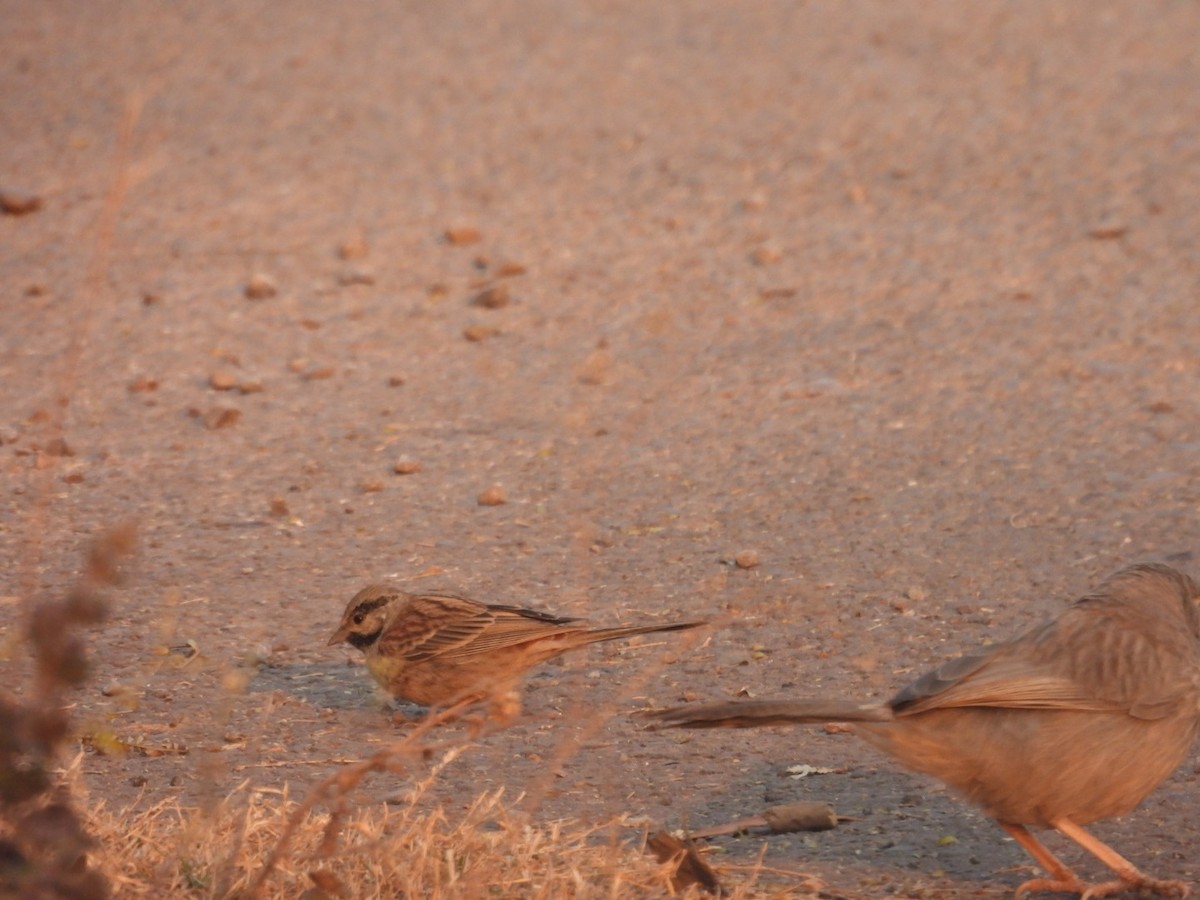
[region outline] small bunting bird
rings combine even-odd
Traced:
[[[328,641],[330,647],[344,642],[364,652],[368,669],[375,681],[397,698],[428,706],[444,706],[463,700],[492,700],[504,718],[512,718],[520,709],[518,689],[526,671],[565,652],[590,644],[642,634],[692,629],[707,623],[700,622],[594,627],[580,621],[520,607],[486,604],[450,594],[436,593],[413,594],[378,583],[364,588],[349,601],[339,625]]]

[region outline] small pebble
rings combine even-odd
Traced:
[[[40,196],[28,193],[0,190],[0,211],[7,215],[16,216],[24,216],[40,210],[44,204]]]
[[[505,261],[497,266],[494,275],[497,278],[502,278],[513,277],[523,275],[527,272],[527,266],[518,262],[512,261]]]
[[[744,211],[751,212],[761,212],[768,206],[766,195],[760,192],[755,192],[741,201],[741,206]]]
[[[609,379],[612,368],[612,358],[610,352],[602,347],[591,352],[578,367],[575,373],[577,381],[586,385],[597,386],[605,384]]]
[[[401,458],[394,463],[393,470],[396,474],[404,475],[413,474],[421,471],[421,465],[418,461],[406,458]]]
[[[751,260],[757,265],[763,266],[773,264],[779,262],[782,258],[782,253],[778,248],[771,246],[763,246],[756,249],[751,255]]]
[[[241,410],[229,407],[215,407],[203,414],[203,425],[210,430],[217,430],[233,426],[241,419]]]
[[[372,493],[381,492],[384,488],[384,484],[382,480],[376,479],[371,479],[361,483],[361,491],[364,493]]]
[[[486,489],[478,495],[477,500],[478,505],[483,506],[497,506],[505,504],[507,501],[506,493],[502,486],[498,484],[494,484]]]
[[[254,274],[244,288],[244,294],[246,298],[253,300],[259,300],[274,297],[278,292],[274,283],[267,276],[260,274]]]
[[[375,284],[375,277],[370,271],[360,268],[342,271],[337,277],[337,281],[340,286],[353,286],[360,285],[369,286]]]
[[[127,386],[127,390],[131,393],[145,393],[152,392],[158,389],[159,385],[158,381],[152,377],[145,375],[141,375],[132,380]]]
[[[218,370],[211,373],[209,377],[209,386],[215,390],[222,391],[232,390],[237,387],[238,381],[236,375],[227,370]]]
[[[504,285],[495,285],[480,292],[471,300],[471,304],[487,309],[499,309],[509,305],[511,297],[509,289]]]
[[[269,505],[269,511],[272,516],[281,518],[289,515],[290,511],[289,507],[285,499],[277,496],[271,499]]]
[[[361,234],[357,234],[341,243],[338,248],[338,256],[344,260],[352,260],[365,258],[368,254],[369,250],[369,245],[365,237]]]
[[[444,233],[444,237],[447,243],[456,246],[463,246],[477,243],[481,238],[481,234],[478,229],[472,226],[460,225],[447,228]]]
[[[406,381],[404,377],[397,375],[391,375],[387,380],[388,387],[398,387],[404,385]]]
[[[921,602],[927,598],[927,592],[922,588],[918,586],[911,586],[905,593],[905,597],[915,602]]]
[[[754,550],[743,550],[734,556],[734,561],[738,568],[745,569],[750,569],[760,565],[760,558],[758,552]]]
[[[470,342],[479,343],[484,341],[499,334],[499,330],[495,327],[482,325],[471,325],[463,329],[463,337]]]
[[[50,439],[41,450],[48,456],[59,457],[71,457],[75,455],[73,450],[62,437]]]
[[[1095,226],[1088,231],[1089,236],[1094,239],[1101,240],[1110,240],[1117,239],[1125,235],[1128,230],[1128,225],[1122,222],[1114,220],[1106,220]]]

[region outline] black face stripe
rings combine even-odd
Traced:
[[[395,595],[385,595],[374,599],[360,603],[355,609],[355,613],[359,615],[364,615],[387,604],[395,599]]]
[[[356,633],[350,633],[345,640],[358,650],[364,650],[374,644],[379,638],[383,630],[382,626],[372,632],[364,634]]]

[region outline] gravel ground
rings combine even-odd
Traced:
[[[90,793],[115,804],[217,798],[245,779],[294,792],[398,735],[353,654],[324,646],[346,600],[368,580],[385,578],[610,622],[707,617],[717,626],[697,639],[668,635],[582,651],[530,678],[526,723],[485,740],[450,767],[434,793],[452,805],[501,784],[537,816],[709,826],[795,797],[826,800],[855,820],[823,834],[721,840],[727,860],[752,860],[824,878],[832,896],[1004,897],[1033,867],[987,818],[845,736],[805,728],[685,736],[642,733],[626,712],[682,699],[809,694],[883,697],[931,664],[1029,626],[1127,562],[1159,558],[1194,567],[1200,494],[1200,6],[1193,3],[586,2],[328,3],[25,3],[0,1],[0,297],[0,554],[8,681],[25,677],[16,624],[24,598],[64,590],[88,536],[109,523],[134,519],[142,537],[134,575],[93,643],[96,678],[78,697],[77,720],[161,754],[85,757]],[[1096,829],[1155,875],[1197,881],[1196,775],[1189,763],[1132,816]],[[803,762],[837,771],[796,781],[785,770]],[[389,797],[403,785],[379,778],[363,799]],[[1053,839],[1089,875],[1100,867]]]

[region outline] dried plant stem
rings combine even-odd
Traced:
[[[251,898],[261,897],[267,881],[282,859],[287,854],[292,837],[300,824],[319,803],[328,803],[331,808],[331,820],[326,830],[327,840],[336,833],[346,809],[345,796],[351,791],[369,774],[407,768],[396,764],[399,759],[426,758],[441,751],[462,752],[468,746],[458,742],[444,742],[433,745],[422,744],[421,739],[435,728],[459,718],[472,701],[465,700],[443,710],[433,712],[424,718],[409,735],[359,762],[343,767],[314,786],[292,814],[258,874],[248,887],[247,896]]]

